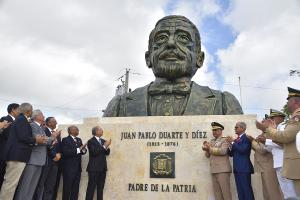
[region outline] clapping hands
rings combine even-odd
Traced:
[[[8,126],[12,123],[5,120],[2,122],[0,122],[0,129],[4,129],[8,127]]]
[[[104,142],[104,145],[107,149],[109,147],[111,143],[111,139],[108,140]]]
[[[209,151],[210,147],[210,143],[206,141],[204,141],[202,146],[202,150],[205,151]]]

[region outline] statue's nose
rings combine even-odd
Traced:
[[[175,44],[174,36],[171,36],[171,38],[170,36],[166,45],[166,48],[171,49],[176,47]]]

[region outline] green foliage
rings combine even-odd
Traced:
[[[291,114],[288,110],[287,107],[287,103],[286,103],[281,110],[283,112],[288,116],[292,115]]]

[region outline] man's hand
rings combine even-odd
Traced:
[[[261,134],[262,135],[260,135],[255,139],[259,142],[265,144],[266,140],[266,137]]]
[[[230,144],[234,141],[233,137],[229,136],[226,137],[227,142],[231,143]]]
[[[111,143],[111,139],[108,140],[107,139],[104,143],[104,145],[107,149],[109,147]]]
[[[265,119],[267,120],[264,120],[261,122],[256,121],[256,125],[257,129],[259,129],[264,132],[268,127],[276,128],[276,126],[275,122],[270,119]]]
[[[2,122],[0,122],[0,129],[4,129],[8,127],[8,126],[12,123],[5,120]]]
[[[57,138],[57,137],[61,135],[61,130],[57,131],[54,131],[51,133],[51,137],[53,140]]]
[[[37,135],[35,138],[36,143],[42,145],[43,144],[47,144],[48,140],[48,137],[43,135]]]
[[[202,150],[208,152],[209,152],[209,146],[202,146]]]
[[[257,129],[258,129],[264,132],[268,126],[267,125],[263,123],[263,120],[262,122],[256,121],[256,125]]]
[[[53,161],[57,162],[58,161],[61,159],[61,154],[59,153],[57,153],[53,159]]]
[[[55,139],[52,141],[51,147],[53,148],[54,146],[55,145],[59,142],[57,141],[59,140]]]
[[[86,150],[87,143],[83,144],[80,148],[80,150]]]

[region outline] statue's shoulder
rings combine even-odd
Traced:
[[[193,82],[192,88],[192,92],[204,94],[207,96],[215,96],[217,98],[221,98],[222,92],[219,90],[215,90],[207,86],[202,86],[198,84],[195,82]]]
[[[227,115],[230,115],[243,114],[243,111],[241,106],[239,102],[235,96],[229,92],[225,91],[223,92],[222,93],[222,101],[223,109]]]
[[[142,87],[137,88],[131,92],[125,95],[128,95],[125,97],[129,98],[133,97],[137,95],[141,95],[147,93],[148,89],[148,88],[151,83],[149,84],[148,84]]]
[[[120,101],[122,95],[117,95],[113,97],[108,104],[104,112],[103,117],[114,117],[118,116],[119,111]]]
[[[201,86],[194,82],[193,81],[192,92],[200,94],[197,96],[204,96],[205,93],[206,98],[214,98],[220,102],[220,104],[219,104],[222,108],[222,114],[229,115],[239,114],[243,114],[243,112],[240,104],[236,97],[232,94],[230,92],[217,90],[211,88],[207,86]]]
[[[122,116],[122,110],[123,110],[125,105],[123,105],[126,100],[134,100],[139,99],[147,93],[148,88],[150,84],[149,84],[142,87],[137,88],[131,92],[130,92],[126,94],[118,95],[112,98],[112,99],[108,104],[104,112],[103,117],[113,117]]]

